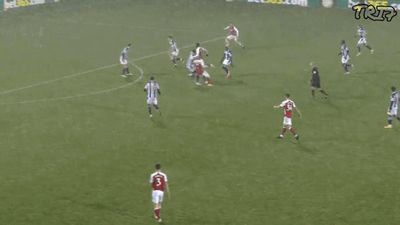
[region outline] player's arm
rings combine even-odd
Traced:
[[[228,30],[230,26],[228,26],[224,28],[224,30]]]
[[[237,38],[238,36],[239,38],[239,31],[236,27],[235,29]]]
[[[278,109],[282,107],[279,105],[274,105],[273,108]]]
[[[160,89],[157,89],[158,95],[161,95],[161,93]]]

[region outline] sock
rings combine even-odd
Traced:
[[[148,111],[150,115],[152,114],[151,109],[150,105],[149,107],[148,105]]]
[[[390,126],[392,123],[392,118],[389,118],[387,121]]]
[[[297,135],[296,130],[294,128],[290,128],[290,132],[296,137]]]
[[[154,208],[154,213],[158,220],[160,217],[160,211],[161,209],[160,208],[156,208],[155,210]]]
[[[311,90],[312,96],[315,97],[315,90]]]
[[[282,128],[281,134],[282,138],[285,133],[287,129],[286,128]]]
[[[126,68],[126,74],[129,74],[130,73],[129,68]]]
[[[176,63],[176,58],[173,58],[172,61],[175,66]]]
[[[122,70],[122,74],[125,75],[125,70],[127,69],[123,68]]]
[[[372,48],[368,45],[366,45],[364,46],[370,50],[372,50]]]
[[[226,67],[222,67],[226,74],[228,73],[228,69]]]
[[[360,54],[361,50],[361,47],[359,46],[357,46],[358,51]]]
[[[154,105],[154,107],[156,110],[160,110],[159,109],[158,105]]]
[[[400,116],[398,116],[396,117],[399,122],[400,120]]]

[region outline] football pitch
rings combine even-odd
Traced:
[[[163,225],[400,225],[400,123],[394,121],[394,129],[384,129],[391,85],[400,88],[400,17],[395,17],[392,22],[356,21],[351,10],[291,7],[206,0],[66,0],[59,3],[13,10],[0,14],[0,225],[148,225],[157,223],[152,216],[151,190],[148,181],[156,163],[161,163],[169,179],[171,198],[166,198],[162,208]],[[217,66],[207,69],[214,81],[214,87],[198,86],[187,75],[184,62],[175,69],[168,58],[167,35],[174,35],[185,61],[197,41],[210,51],[206,61]],[[294,117],[293,122],[300,135],[298,142],[288,133],[284,139],[277,139],[282,125],[282,110],[272,109],[283,100],[285,93],[289,93],[302,113],[302,118]],[[232,44],[233,60],[232,79],[226,80],[219,63],[224,49],[225,26],[232,22],[240,29],[240,37],[246,48]],[[149,119],[143,88],[150,76],[154,76],[161,86],[160,106],[162,114]],[[317,94],[315,100],[311,97],[309,83],[311,76],[310,61],[318,64],[323,88],[330,94],[328,100]],[[361,56],[356,57],[356,28],[361,23],[367,28],[369,44],[376,50],[372,55],[365,48]],[[132,79],[120,78],[121,69],[118,60],[121,49],[132,41],[133,46],[130,52]],[[344,75],[338,55],[341,39],[346,39],[351,52],[351,61],[355,66],[350,75]]]

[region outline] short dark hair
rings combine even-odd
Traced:
[[[391,89],[392,91],[396,91],[396,87],[392,86]]]
[[[155,163],[155,169],[160,170],[161,168],[161,164],[157,163],[156,165]]]
[[[289,98],[291,96],[289,95],[291,94],[287,93],[286,92],[285,97]]]
[[[196,47],[199,47],[200,45],[200,43],[196,43]]]
[[[130,43],[126,46],[130,46],[129,47],[133,44]]]
[[[151,75],[150,80],[154,80],[154,77],[152,76]]]

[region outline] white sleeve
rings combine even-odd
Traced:
[[[229,27],[231,26],[228,26],[223,29],[225,30],[229,29]]]
[[[284,107],[286,102],[284,101],[278,106],[283,107]]]
[[[154,176],[150,175],[149,183],[152,183],[153,181],[153,177]]]
[[[235,27],[236,32],[237,36],[238,38],[239,36],[239,30]]]

